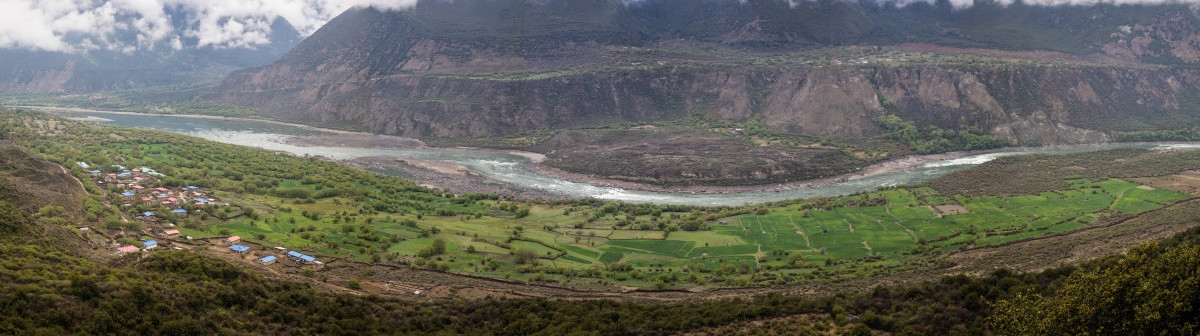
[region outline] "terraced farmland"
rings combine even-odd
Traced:
[[[946,250],[1000,244],[1085,228],[1104,218],[1121,218],[1160,208],[1190,198],[1190,196],[1165,189],[1158,189],[1119,179],[1096,181],[1078,179],[1069,181],[1070,189],[1031,195],[1004,197],[945,197],[928,188],[910,188],[889,190],[842,198],[832,202],[839,205],[815,208],[808,204],[777,209],[763,215],[746,214],[722,221],[730,224],[715,226],[711,231],[693,232],[671,232],[663,239],[614,239],[587,252],[572,244],[563,244],[571,258],[601,264],[623,261],[638,267],[698,267],[723,265],[786,266],[789,261],[781,255],[799,255],[807,264],[862,259],[887,264],[912,257],[924,249]],[[610,237],[645,237],[647,233],[616,229]],[[952,213],[939,210],[947,205],[963,209]],[[884,205],[860,206],[850,204],[873,201]]]

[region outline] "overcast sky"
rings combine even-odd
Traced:
[[[329,20],[351,7],[369,5],[379,8],[396,9],[410,6],[417,0],[110,0],[0,0],[0,48],[23,48],[64,52],[99,49],[131,51],[140,48],[183,48],[182,40],[195,39],[195,46],[220,48],[254,46],[267,43],[271,24],[276,18],[283,18],[305,36],[312,33]],[[170,12],[183,17],[188,21],[187,29],[176,29],[171,23]],[[116,36],[127,36],[131,38],[117,40]],[[120,40],[137,41],[124,43]]]
[[[409,7],[418,0],[110,0],[0,0],[0,48],[16,48],[68,52],[91,50],[115,50],[129,52],[139,49],[196,47],[211,48],[251,47],[268,43],[271,22],[278,18],[285,19],[303,35],[307,36],[338,14],[353,6],[372,6],[383,9],[397,9]],[[1164,3],[1172,0],[1025,0],[1026,3],[1043,5],[1111,3]],[[185,29],[177,29],[171,23],[170,13],[183,17],[189,23]],[[967,7],[973,0],[949,0],[959,7]],[[933,1],[929,0],[894,0],[898,2]],[[1177,0],[1183,2],[1200,3],[1200,0]],[[196,41],[186,45],[182,41]],[[625,0],[632,3],[640,0]],[[129,37],[120,40],[117,36]]]

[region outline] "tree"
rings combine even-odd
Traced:
[[[520,247],[511,251],[515,258],[515,261],[519,264],[535,263],[538,258],[538,253],[534,249],[526,247]]]
[[[444,239],[440,238],[436,238],[430,245],[418,252],[418,256],[425,258],[427,258],[445,253],[446,243]]]
[[[1112,258],[1088,265],[1070,276],[1061,287],[1048,295],[1036,293],[1021,293],[1010,299],[999,301],[994,305],[995,313],[989,322],[998,334],[1051,335],[1111,334],[1116,335],[1193,335],[1200,334],[1200,274],[1195,271],[1200,263],[1200,245],[1193,243],[1183,246],[1167,248],[1155,243],[1135,247],[1125,256]]]
[[[531,214],[529,213],[531,212],[530,208],[526,207],[520,207],[522,208],[518,208],[515,212],[515,217],[518,218],[522,218],[526,217]]]

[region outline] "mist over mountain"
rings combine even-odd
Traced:
[[[24,48],[0,49],[0,91],[15,93],[25,92],[42,93],[79,93],[97,91],[133,89],[166,85],[191,85],[215,80],[235,69],[267,64],[287,52],[302,39],[298,32],[284,20],[279,19],[274,22],[266,44],[250,47],[215,48],[211,47],[195,47],[195,38],[181,38],[182,42],[192,47],[173,48],[170,41],[161,41],[153,48],[134,48],[126,50],[99,49],[73,52],[35,50]],[[137,35],[126,35],[121,37],[125,44],[137,44]]]

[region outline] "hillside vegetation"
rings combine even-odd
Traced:
[[[668,303],[644,303],[608,300],[485,299],[478,300],[410,301],[386,297],[336,294],[310,284],[270,277],[226,262],[190,252],[160,250],[144,258],[126,257],[108,261],[89,259],[55,239],[29,239],[62,228],[35,224],[25,213],[0,200],[0,249],[6,257],[0,270],[0,297],[7,304],[0,308],[0,331],[8,333],[183,335],[215,333],[428,334],[432,333],[513,334],[630,334],[653,335],[686,332],[722,335],[733,331],[802,334],[865,334],[874,330],[908,335],[999,332],[1015,333],[1128,331],[1189,333],[1195,330],[1193,305],[1185,302],[1194,296],[1196,276],[1197,229],[1162,243],[1135,248],[1129,255],[1087,263],[1078,270],[1069,267],[1029,274],[1016,274],[1003,270],[981,278],[958,276],[908,287],[879,286],[859,294],[813,298],[777,295],[756,296],[752,298]],[[1087,304],[1099,288],[1116,292],[1138,290],[1152,295],[1131,295],[1119,303]],[[11,195],[20,201],[28,197],[20,193]]]
[[[1002,268],[982,277],[955,276],[904,285],[881,285],[839,290],[840,295],[804,295],[769,294],[732,299],[668,301],[632,301],[608,299],[568,300],[497,298],[429,300],[369,292],[364,296],[345,293],[348,289],[320,278],[244,264],[198,247],[178,251],[167,249],[116,257],[106,245],[92,245],[80,239],[78,227],[95,226],[88,218],[89,206],[73,208],[69,197],[48,197],[44,193],[75,194],[79,185],[66,172],[88,178],[73,165],[44,162],[39,155],[70,162],[64,156],[159,163],[162,171],[185,176],[214,162],[194,155],[220,150],[221,168],[233,173],[241,164],[282,159],[283,169],[313,170],[331,178],[352,172],[333,164],[223,145],[155,132],[79,125],[29,112],[4,112],[3,136],[34,152],[8,146],[0,170],[0,254],[0,302],[0,334],[147,334],[180,335],[219,333],[285,334],[625,334],[656,335],[683,332],[703,334],[754,333],[821,334],[864,334],[882,332],[909,335],[1008,333],[1087,333],[1108,331],[1193,334],[1196,264],[1200,229],[1192,228],[1163,241],[1134,248],[1127,254],[1034,273],[1016,273]],[[925,191],[901,189],[829,201],[832,210],[775,208],[742,218],[742,224],[764,229],[791,210],[793,218],[816,217],[869,205],[849,205],[883,199],[915,201],[908,193]],[[1117,188],[1131,183],[1108,179],[1100,182],[1068,181],[1083,192],[1060,192],[1059,197],[1104,198],[1119,190],[1150,190]],[[224,195],[233,200],[265,200],[270,191],[252,189]],[[1196,226],[1195,211],[1184,211],[1171,218],[1167,226]],[[737,233],[771,246],[800,240],[775,239],[751,230]],[[413,188],[408,195],[430,195],[418,205],[457,199]],[[225,207],[264,211],[263,216],[283,216],[258,203]],[[1040,205],[1048,204],[1031,197],[985,198],[989,202],[1033,201]],[[88,199],[108,199],[108,191],[87,185]],[[375,214],[363,212],[341,217],[343,221],[369,221]],[[216,188],[235,188],[230,179],[211,177]],[[218,222],[200,222],[193,235],[222,225]],[[626,244],[631,249],[663,249],[672,245]],[[90,147],[71,138],[100,135]],[[358,191],[361,203],[375,198],[369,188]],[[873,215],[870,211],[846,212],[847,219]],[[1059,202],[1064,213],[1084,202]],[[372,231],[387,228],[383,222],[367,222]],[[247,174],[241,180],[258,181],[266,176]],[[1096,290],[1114,294],[1096,302]],[[65,142],[40,142],[43,137]],[[1138,199],[1153,200],[1151,192]],[[183,164],[194,159],[202,165]],[[362,176],[364,182],[380,177]]]
[[[63,165],[86,185],[89,194],[83,224],[102,231],[82,235],[101,242],[115,240],[131,244],[152,238],[205,247],[232,235],[261,247],[281,246],[332,259],[339,268],[404,267],[541,284],[612,290],[624,286],[664,289],[819,284],[908,273],[935,274],[952,265],[946,258],[960,251],[985,250],[1020,242],[1108,228],[1144,214],[1185,213],[1191,208],[1171,206],[1192,199],[1191,190],[1176,191],[1131,181],[1133,177],[1172,174],[1200,167],[1193,151],[1158,153],[1101,152],[1094,157],[1144,158],[1176,162],[1142,174],[1121,174],[1128,179],[1109,179],[1105,173],[1082,176],[1062,176],[1058,187],[1011,194],[974,194],[943,189],[907,187],[834,198],[799,200],[756,206],[702,208],[578,200],[547,202],[516,201],[492,194],[455,194],[421,187],[408,180],[356,170],[336,163],[217,143],[163,132],[80,124],[31,112],[7,112],[5,127],[19,146]],[[82,161],[110,172],[113,165],[151,168],[167,175],[147,187],[200,187],[229,204],[184,205],[187,216],[172,215],[170,208],[120,195],[129,187],[98,184],[99,178],[75,164]],[[377,276],[338,272],[304,276],[381,282]],[[195,242],[161,234],[172,225]],[[161,214],[151,220],[133,220],[145,212]],[[284,269],[291,274],[305,275],[298,269]]]

